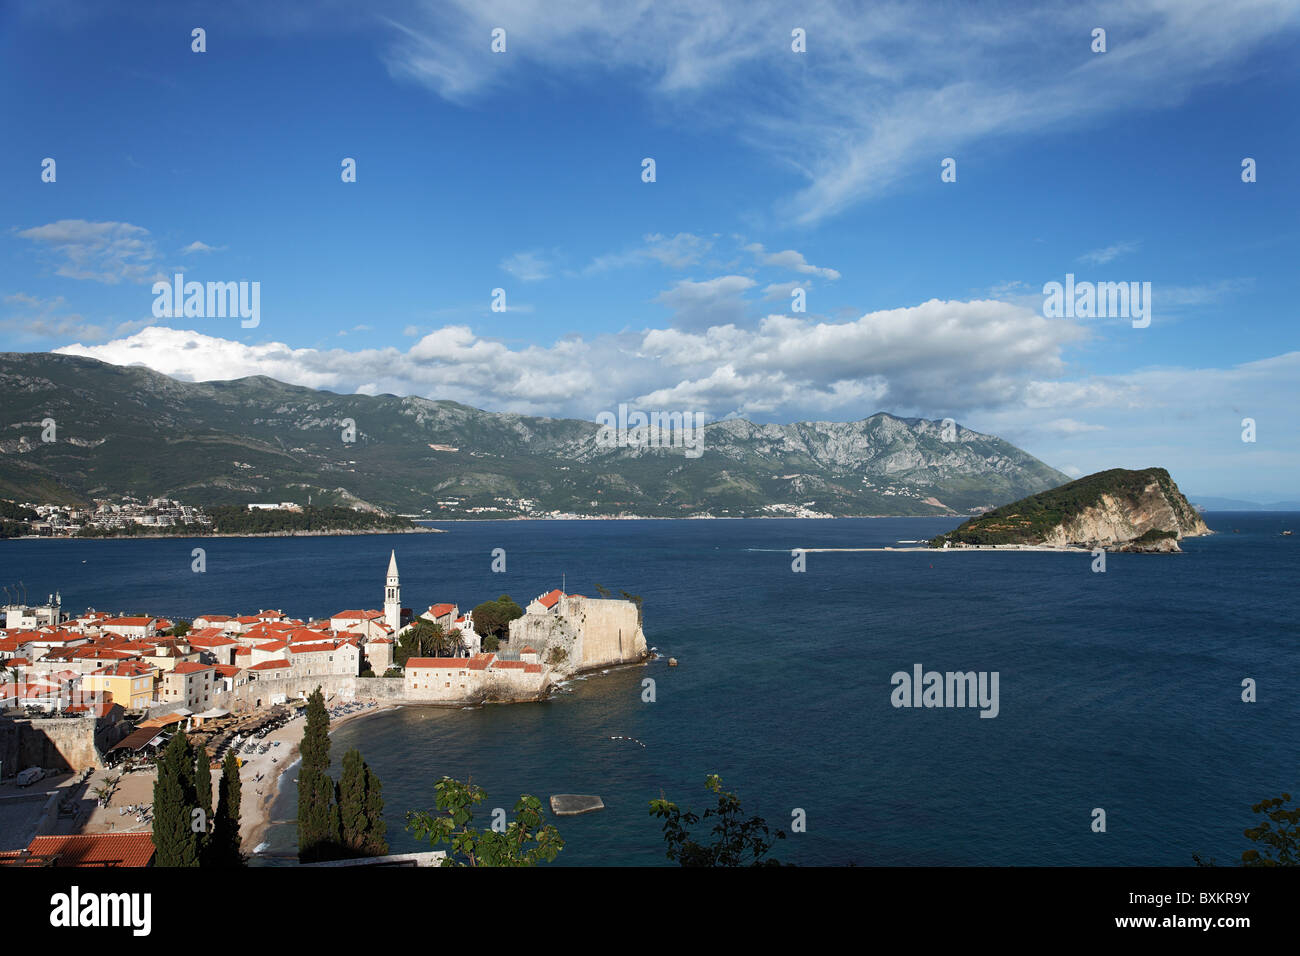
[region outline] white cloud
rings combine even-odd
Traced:
[[[144,283],[151,280],[155,271],[156,249],[147,229],[125,222],[93,222],[78,219],[59,221],[19,231],[17,236],[37,242],[57,264],[56,273],[67,278],[92,280],[107,284],[117,284],[123,281]]]
[[[228,248],[226,246],[214,247],[197,240],[184,247],[181,251],[182,256],[195,253],[206,253],[224,251]]]
[[[782,283],[773,283],[763,287],[763,301],[778,301],[790,302],[795,289],[801,288],[807,291],[811,288],[811,283],[805,280],[801,281],[796,280]]]
[[[792,249],[774,253],[767,253],[762,244],[756,242],[745,246],[746,250],[752,253],[761,264],[774,267],[794,270],[803,274],[813,275],[832,280],[837,280],[842,277],[839,272],[830,268],[817,267],[807,262],[804,255]]]
[[[712,248],[713,239],[684,232],[680,232],[670,237],[662,234],[648,234],[643,237],[643,245],[625,252],[610,253],[597,257],[580,273],[584,276],[654,261],[668,268],[681,269],[699,262],[702,256]]]
[[[744,292],[756,285],[754,280],[744,276],[728,275],[704,281],[681,280],[655,298],[674,312],[672,322],[675,327],[700,329],[740,322],[745,318]]]
[[[523,281],[528,282],[541,280],[549,277],[551,268],[550,264],[539,250],[518,252],[503,260],[499,265],[503,270]]]
[[[1097,265],[1105,264],[1121,256],[1137,250],[1140,244],[1132,241],[1121,241],[1101,249],[1094,250],[1083,254],[1079,257],[1079,261]]]
[[[392,75],[419,83],[455,103],[512,87],[525,69],[538,69],[555,81],[587,86],[606,75],[632,76],[654,102],[671,108],[674,121],[726,129],[806,178],[808,185],[781,206],[788,219],[813,223],[891,188],[903,177],[938,182],[938,160],[969,149],[1049,130],[1085,129],[1119,112],[1175,106],[1194,90],[1238,76],[1258,46],[1296,32],[1300,7],[1291,0],[1243,0],[1227,16],[1215,0],[1153,0],[1145,3],[1093,2],[1017,7],[1014,16],[993,17],[981,6],[918,1],[874,4],[868,17],[850,0],[829,0],[800,9],[798,20],[809,36],[806,55],[790,52],[788,5],[774,0],[728,5],[679,0],[633,3],[597,0],[543,6],[521,0],[419,0],[385,5],[393,39],[383,56]],[[1106,24],[1112,42],[1104,56],[1089,51],[1091,25]],[[508,25],[508,54],[493,55],[486,40],[493,27]]]
[[[155,327],[100,345],[82,342],[61,350],[120,364],[140,363],[187,380],[212,380],[260,374],[312,387],[351,391],[361,382],[394,393],[448,397],[484,408],[587,417],[615,402],[651,396],[695,401],[713,416],[770,414],[785,419],[811,414],[855,418],[885,406],[900,410],[939,409],[945,414],[983,406],[1022,405],[1033,398],[1024,381],[1059,376],[1065,368],[1059,351],[1089,334],[1079,326],[997,302],[936,302],[868,314],[847,323],[772,314],[748,330],[729,322],[705,328],[662,328],[593,338],[565,337],[548,345],[513,346],[478,334],[466,325],[445,326],[425,334],[404,351],[396,348],[336,349],[294,348],[279,342],[248,344],[198,332]],[[730,276],[678,287],[687,307],[698,308],[754,283],[745,277]]]
[[[728,324],[700,330],[654,329],[519,347],[481,336],[467,326],[445,326],[421,337],[408,348],[315,349],[270,342],[247,344],[201,333],[154,326],[99,344],[84,341],[58,350],[124,365],[142,364],[182,379],[207,381],[259,374],[310,387],[445,398],[492,410],[588,419],[619,402],[703,411],[714,420],[739,415],[761,421],[852,420],[882,409],[906,416],[953,417],[966,427],[996,434],[1052,464],[1069,461],[1073,475],[1115,467],[1167,466],[1185,491],[1275,500],[1295,496],[1294,475],[1300,472],[1300,449],[1288,410],[1300,406],[1300,351],[1226,368],[1147,368],[1116,375],[1077,376],[1061,352],[1092,334],[1083,324],[1045,319],[1032,310],[997,301],[931,302],[912,307],[871,313],[847,322],[770,315],[751,330]],[[1257,419],[1259,442],[1241,443],[1241,419]]]
[[[67,303],[62,296],[46,299],[20,292],[4,297],[4,304],[13,308],[0,318],[0,330],[13,334],[18,340],[32,342],[66,341],[73,339],[90,342],[101,342],[114,337],[127,336],[152,324],[155,320],[151,318],[107,324],[91,322],[80,314],[67,311]]]

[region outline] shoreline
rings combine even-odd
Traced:
[[[300,765],[299,748],[305,723],[302,717],[302,724],[296,718],[266,737],[263,742],[288,744],[287,750],[282,746],[272,750],[284,750],[283,756],[269,752],[265,755],[256,755],[247,759],[241,768],[241,850],[251,858],[255,849],[264,841],[272,823],[271,811],[280,794],[284,774],[291,768]],[[351,721],[398,709],[400,704],[384,704],[372,699],[360,698],[356,702],[377,704],[359,712],[330,720],[330,735],[338,728]],[[263,772],[263,780],[259,783],[256,779],[258,772]],[[269,763],[272,756],[279,758],[275,764]]]
[[[307,530],[251,533],[165,534],[109,535],[83,536],[63,535],[25,535],[2,539],[16,541],[49,541],[54,540],[77,541],[130,540],[185,540],[215,538],[254,538],[347,536],[422,533],[448,533],[441,529],[420,526],[406,529],[387,529],[312,531]]]
[[[1076,547],[1064,547],[1041,545],[971,545],[962,547],[946,548],[918,547],[871,547],[849,548],[804,548],[796,549],[806,553],[857,552],[940,553],[981,552],[1000,551],[1004,552],[1013,551],[1075,553],[1092,554],[1092,549]]]
[[[256,855],[253,851],[266,840],[269,829],[276,822],[271,819],[272,809],[279,797],[284,775],[290,768],[300,766],[299,748],[304,727],[295,719],[266,737],[264,741],[272,744],[273,751],[275,740],[289,745],[282,758],[272,765],[269,759],[279,753],[252,756],[241,766],[241,850],[251,858]],[[564,680],[552,684],[542,696],[501,701],[425,701],[417,699],[401,699],[396,702],[382,702],[374,698],[358,697],[340,701],[376,705],[330,721],[331,736],[338,727],[355,720],[407,707],[433,707],[456,710],[493,704],[522,704],[544,702],[563,691],[564,686],[573,679],[626,667],[642,666],[662,655],[648,652],[645,657],[637,660],[593,666],[570,674]],[[260,771],[263,775],[259,791],[259,782],[256,778]]]

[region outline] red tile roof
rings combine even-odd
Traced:
[[[90,676],[115,677],[127,677],[131,678],[149,675],[154,672],[154,668],[144,662],[131,660],[105,666],[93,672]]]
[[[69,659],[82,660],[102,660],[106,659],[117,660],[124,660],[139,656],[128,651],[124,651],[114,648],[91,646],[72,648]]]
[[[316,653],[332,651],[338,648],[339,642],[329,642],[314,644],[303,644],[303,643],[292,645],[289,649],[290,653]]]
[[[53,860],[54,865],[60,867],[91,867],[98,868],[107,866],[142,867],[150,865],[155,853],[151,833],[109,833],[105,834],[84,834],[65,836],[37,836],[28,846],[28,852],[42,862]],[[20,859],[15,855],[9,855],[6,861],[11,864]]]
[[[104,620],[101,625],[105,628],[110,628],[114,626],[126,626],[135,627],[148,626],[155,623],[156,619],[148,617],[121,617]]]
[[[250,670],[262,670],[289,669],[291,666],[288,660],[280,659],[266,661],[248,668]]]
[[[421,658],[411,657],[406,664],[406,668],[435,669],[446,669],[469,668],[471,660],[467,658]]]
[[[429,607],[428,612],[435,617],[440,617],[445,616],[451,613],[455,610],[455,604],[441,603]]]
[[[225,637],[202,637],[195,639],[190,639],[189,642],[192,647],[207,649],[238,645],[239,642]]]
[[[185,662],[175,666],[171,673],[182,674],[188,674],[211,670],[213,666],[195,662]]]
[[[564,596],[562,590],[556,589],[542,596],[537,599],[539,603],[549,610]]]

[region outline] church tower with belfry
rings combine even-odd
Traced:
[[[399,574],[394,550],[391,554],[386,579],[384,607],[384,614],[385,622],[395,636],[401,625],[401,606]]]

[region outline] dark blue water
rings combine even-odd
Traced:
[[[595,596],[594,583],[643,595],[649,643],[681,660],[592,675],[549,703],[460,710],[409,708],[344,725],[334,735],[334,755],[356,745],[382,779],[393,850],[419,849],[402,829],[405,810],[433,806],[433,783],[445,773],[485,787],[484,826],[493,806],[510,807],[520,793],[590,792],[604,797],[605,812],[557,821],[568,844],[557,863],[654,864],[664,862],[661,836],[647,803],[661,793],[701,811],[706,773],[718,772],[749,809],[788,829],[794,808],[807,812],[807,831],[777,845],[780,856],[802,864],[1189,865],[1193,853],[1238,861],[1253,803],[1300,786],[1297,736],[1300,635],[1293,598],[1300,561],[1300,537],[1278,533],[1300,525],[1299,514],[1211,513],[1215,536],[1184,541],[1185,555],[1108,555],[1106,574],[1091,573],[1089,555],[1032,553],[930,554],[846,553],[808,555],[806,573],[792,573],[790,548],[881,546],[947,531],[952,519],[921,519],[451,523],[447,534],[329,538],[0,542],[0,583],[22,578],[33,594],[61,589],[66,606],[184,615],[277,608],[302,617],[380,604],[389,548],[397,548],[405,604],[416,607],[447,600],[466,608],[505,591],[522,603],[566,580],[570,590]],[[981,720],[976,709],[894,709],[889,676],[918,662],[928,669],[1000,672],[1000,716]],[[272,852],[292,850],[292,825],[272,829]],[[292,820],[295,794],[288,781],[274,816]],[[207,549],[207,574],[191,573],[191,548]],[[491,550],[506,548],[508,573],[491,573]],[[1241,702],[1241,681],[1257,681],[1258,703]],[[1107,811],[1107,833],[1089,829],[1095,807]],[[657,701],[642,702],[644,677],[656,680]]]

